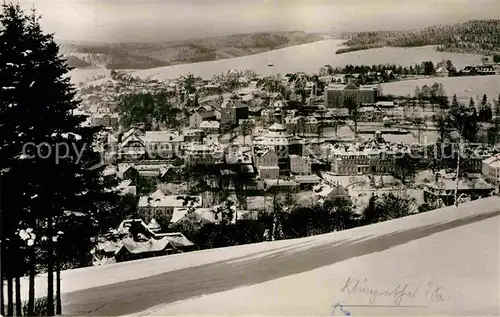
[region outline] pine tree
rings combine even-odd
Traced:
[[[484,94],[482,99],[481,106],[483,107],[487,106],[487,96],[488,95]]]
[[[457,107],[458,105],[457,97],[455,93],[453,96],[452,105],[452,107]]]
[[[102,168],[90,169],[100,160],[91,147],[98,129],[82,126],[87,117],[72,114],[79,104],[68,74],[70,69],[59,53],[59,49],[51,34],[45,34],[41,29],[37,13],[26,14],[18,5],[4,3],[0,17],[0,68],[2,72],[0,79],[0,168],[11,168],[4,187],[2,206],[2,219],[9,229],[3,234],[8,245],[18,235],[26,236],[29,231],[28,237],[20,239],[30,248],[44,248],[48,275],[48,315],[54,315],[53,273],[55,260],[61,260],[59,252],[54,252],[54,242],[58,239],[61,223],[74,221],[64,211],[79,212],[87,218],[97,217],[99,211],[104,209],[114,193],[105,191],[107,185],[101,181]],[[42,261],[33,254],[29,257],[30,287],[34,287],[34,260]],[[79,239],[89,239],[90,232],[82,232],[80,236],[73,236],[75,244]],[[29,305],[34,304],[34,291],[30,289]],[[32,313],[33,307],[27,309]],[[79,250],[85,253],[89,250]]]
[[[475,110],[475,103],[472,97],[471,96],[469,103],[469,108],[474,108]]]
[[[379,209],[377,207],[377,203],[378,197],[373,194],[372,195],[369,200],[368,206],[363,210],[362,221],[363,224],[366,225],[378,222],[380,217],[379,213]]]
[[[483,122],[487,122],[491,121],[493,114],[493,112],[489,103],[488,103],[486,94],[484,94],[482,99],[479,114],[479,120]]]
[[[500,115],[500,93],[497,100],[495,103],[495,116],[498,118]]]

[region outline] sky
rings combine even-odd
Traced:
[[[46,31],[54,32],[57,39],[66,40],[106,42],[140,42],[178,40],[247,32],[299,30],[315,32],[340,31],[361,31],[383,29],[405,29],[425,27],[430,25],[452,23],[473,19],[492,18],[500,18],[500,0],[450,0],[446,1],[436,0],[365,0],[361,1],[317,0],[174,0],[18,0],[25,9],[35,7],[43,17],[41,23]]]

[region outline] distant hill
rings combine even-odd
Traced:
[[[67,57],[72,56],[72,60],[78,59],[93,66],[103,66],[109,69],[144,69],[165,66],[217,60],[255,54],[290,46],[299,45],[323,40],[325,38],[319,34],[297,31],[288,32],[268,32],[241,34],[206,38],[193,40],[173,41],[162,43],[138,43],[100,44],[69,42],[60,42],[61,52]]]
[[[343,33],[341,37],[348,40],[344,43],[348,48],[339,49],[336,54],[385,46],[404,47],[412,47],[430,45],[438,45],[438,50],[451,52],[468,53],[487,55],[500,55],[500,19],[491,19],[489,20],[473,20],[452,25],[440,25],[428,27],[420,30],[402,31],[384,31],[348,33]]]

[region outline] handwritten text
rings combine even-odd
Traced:
[[[413,300],[417,299],[419,296],[424,297],[434,303],[438,303],[446,301],[450,299],[450,297],[444,293],[444,288],[429,282],[427,286],[422,288],[418,285],[411,285],[400,283],[393,287],[389,288],[381,288],[375,287],[369,283],[368,279],[358,279],[349,277],[339,291],[351,294],[361,294],[369,296],[369,304],[374,305],[379,298],[388,298],[394,301],[394,306],[401,306],[404,301]],[[420,290],[422,289],[426,292]]]

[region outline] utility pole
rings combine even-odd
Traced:
[[[463,128],[460,129],[459,143],[459,147],[458,152],[456,172],[455,178],[455,187],[454,200],[454,204],[457,208],[458,207],[459,201],[458,192],[460,176],[460,168],[462,152],[463,142],[462,132]]]

